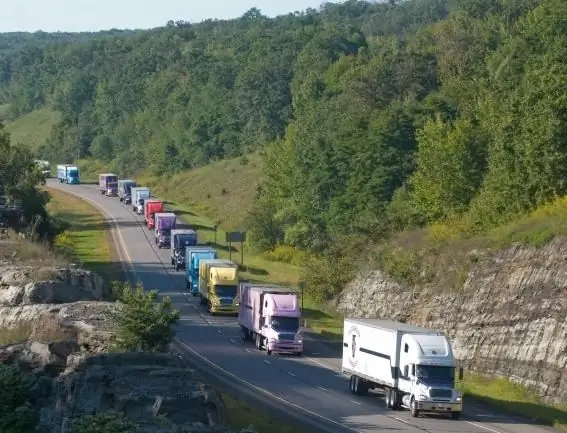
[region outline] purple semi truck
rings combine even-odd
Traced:
[[[246,341],[254,341],[258,350],[265,350],[269,356],[273,352],[294,354],[300,357],[303,353],[303,339],[300,327],[301,310],[299,305],[297,292],[291,289],[269,284],[254,284],[247,282],[242,282],[239,288],[239,309],[238,322],[240,326],[242,339]]]
[[[155,242],[159,249],[163,247],[170,248],[171,244],[171,230],[176,229],[176,214],[171,212],[165,212],[161,213],[155,213]]]

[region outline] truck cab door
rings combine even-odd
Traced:
[[[399,389],[405,392],[410,392],[415,378],[415,366],[412,362],[412,348],[410,342],[403,338],[402,339],[400,350],[399,373],[399,383],[398,385]]]

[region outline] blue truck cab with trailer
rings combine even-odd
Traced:
[[[217,253],[215,249],[211,247],[186,247],[185,257],[186,265],[186,273],[185,278],[186,282],[186,286],[194,297],[199,293],[199,266],[200,260],[207,259],[217,259]]]
[[[68,164],[61,164],[57,166],[57,177],[60,183],[75,184],[80,184],[80,175],[78,167],[74,165]]]

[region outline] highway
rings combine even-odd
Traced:
[[[122,205],[117,198],[109,198],[101,195],[96,185],[65,185],[51,178],[46,185],[83,198],[103,211],[113,226],[113,234],[119,255],[133,281],[141,281],[146,289],[157,289],[160,294],[170,296],[182,315],[176,337],[198,367],[208,367],[209,375],[216,377],[218,383],[229,385],[248,399],[254,399],[271,411],[307,427],[314,432],[345,433],[370,433],[381,432],[404,433],[540,433],[556,431],[548,427],[538,426],[522,419],[506,416],[469,405],[465,399],[463,417],[458,421],[433,417],[412,418],[408,411],[392,411],[385,408],[381,394],[358,398],[348,392],[348,380],[340,373],[340,359],[332,349],[316,341],[306,340],[305,357],[267,356],[265,352],[258,352],[252,344],[241,341],[235,317],[211,317],[186,290],[183,271],[176,272],[170,265],[170,250],[155,247],[150,233],[142,224],[143,218],[132,213],[130,206]]]

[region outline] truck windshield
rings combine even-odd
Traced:
[[[227,285],[216,285],[215,288],[215,293],[220,297],[227,297],[234,298],[237,294],[237,286]]]
[[[455,367],[442,366],[416,365],[416,374],[417,378],[426,381],[453,381],[455,377]]]
[[[270,325],[275,331],[280,332],[291,332],[295,333],[299,328],[299,318],[291,317],[277,317],[273,316],[270,321]]]

